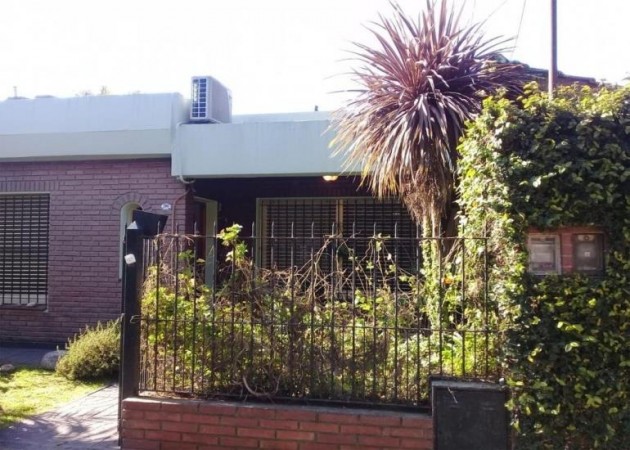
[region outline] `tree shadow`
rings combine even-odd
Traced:
[[[72,450],[118,449],[118,436],[116,428],[116,421],[106,420],[85,419],[80,417],[73,417],[61,416],[51,413],[46,413],[12,425],[5,429],[0,429],[0,447],[4,450],[42,450],[50,448]]]
[[[118,449],[118,409],[117,396],[118,390],[116,386],[109,386],[62,405],[51,411],[26,418],[22,417],[14,417],[18,422],[10,424],[8,428],[0,429],[0,449],[5,450],[31,449],[44,450],[49,448],[75,450]]]

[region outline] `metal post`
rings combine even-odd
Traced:
[[[144,279],[144,238],[154,238],[165,227],[167,216],[135,210],[132,217],[133,221],[126,230],[125,234],[122,308],[121,331],[121,338],[119,384],[119,400],[118,417],[119,445],[122,445],[122,403],[124,399],[138,395],[140,377],[141,305],[142,287]]]
[[[548,88],[549,100],[553,99],[553,94],[556,84],[558,68],[557,67],[557,0],[551,0],[551,62],[548,77]]]
[[[123,273],[123,299],[121,329],[121,357],[119,381],[119,432],[122,424],[122,400],[138,394],[140,367],[140,299],[143,276],[143,234],[141,230],[131,227],[126,230],[125,241],[125,265]]]

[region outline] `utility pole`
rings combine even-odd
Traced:
[[[551,0],[551,62],[548,77],[548,91],[549,99],[553,99],[553,92],[556,84],[557,76],[557,6],[557,0]]]

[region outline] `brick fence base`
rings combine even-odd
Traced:
[[[143,398],[130,398],[123,401],[122,426],[123,450],[153,449],[158,450],[176,450],[240,449],[253,448],[307,450],[396,449],[410,449],[429,450],[433,448],[432,420],[430,416],[421,414],[366,410],[284,405],[251,404],[204,401]]]

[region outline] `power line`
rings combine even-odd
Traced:
[[[507,2],[509,0],[505,0],[501,3],[489,14],[488,19],[494,16],[494,14],[498,12]]]
[[[553,91],[555,88],[558,70],[557,69],[557,0],[551,0],[551,60],[548,78],[548,83],[549,99],[553,99]]]
[[[518,42],[520,35],[523,21],[525,9],[526,9],[527,0],[523,0],[523,4],[520,17],[516,36],[514,40],[514,45],[511,52],[510,59],[512,59],[515,51],[518,45]]]

